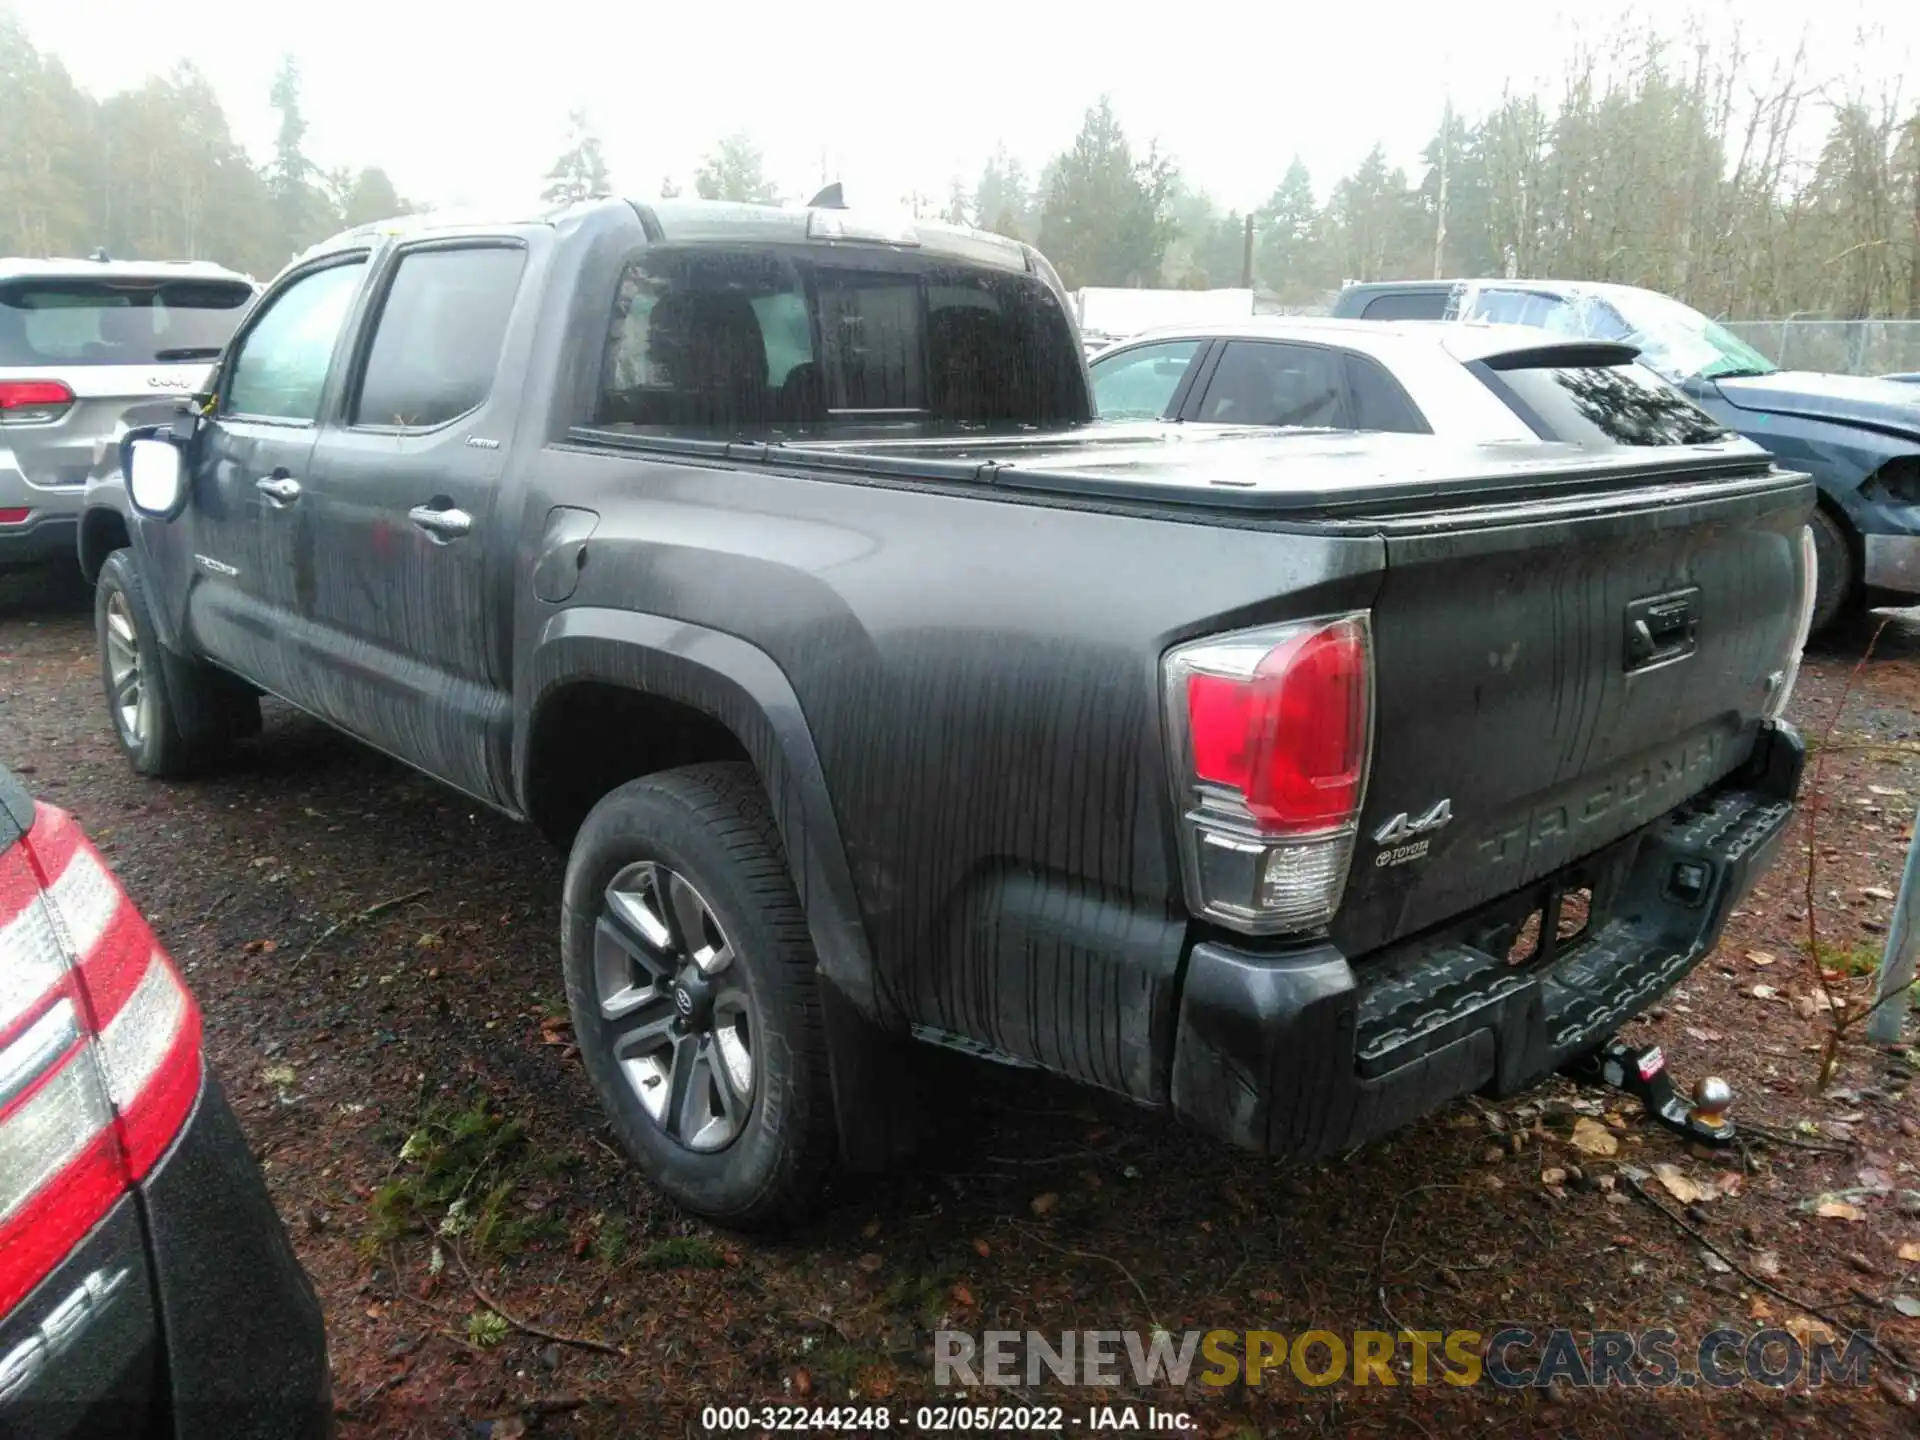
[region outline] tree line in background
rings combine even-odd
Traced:
[[[1676,46],[1649,32],[1573,53],[1554,94],[1511,94],[1478,118],[1445,109],[1415,175],[1390,165],[1380,144],[1318,199],[1312,177],[1296,156],[1249,218],[1185,182],[1171,156],[1130,140],[1106,98],[1091,107],[1071,145],[1034,176],[1000,148],[971,187],[955,180],[944,203],[918,193],[901,199],[915,210],[1034,241],[1072,285],[1238,286],[1250,259],[1253,282],[1285,303],[1310,306],[1347,280],[1438,276],[1547,276],[1646,284],[1723,317],[1920,316],[1920,109],[1810,75],[1804,52],[1760,68],[1737,40]],[[189,64],[104,100],[92,98],[0,12],[0,253],[212,258],[264,277],[329,232],[410,209],[380,168],[322,171],[306,156],[298,67],[286,59],[269,92],[280,122],[271,158],[258,166],[235,139],[208,80]],[[772,202],[782,199],[749,135],[720,139],[691,178],[703,198]],[[613,193],[602,145],[585,112],[575,111],[542,193],[555,204]]]
[[[1252,218],[1252,281],[1284,302],[1313,304],[1347,281],[1423,277],[1547,277],[1633,283],[1669,293],[1724,318],[1920,316],[1920,107],[1810,75],[1804,50],[1761,70],[1739,42],[1672,44],[1653,33],[1622,35],[1602,53],[1582,48],[1567,63],[1557,95],[1511,94],[1476,119],[1445,109],[1416,177],[1392,165],[1378,144],[1317,203],[1311,175],[1296,156]],[[1247,216],[1186,185],[1166,156],[1131,145],[1104,100],[1089,111],[1074,144],[1031,181],[1015,158],[997,152],[970,193],[955,187],[950,215],[1036,242],[1071,285],[1238,286],[1247,268]]]
[[[57,58],[37,51],[15,19],[0,12],[0,254],[85,255],[100,247],[117,258],[210,258],[263,278],[277,272],[294,253],[344,227],[407,212],[409,207],[380,168],[322,170],[306,155],[298,66],[288,57],[272,80],[269,99],[280,117],[273,152],[265,166],[257,165],[232,134],[225,114],[207,78],[190,63],[101,100],[78,88]]]

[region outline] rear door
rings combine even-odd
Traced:
[[[1324,347],[1255,339],[1229,340],[1197,393],[1188,398],[1184,417],[1205,423],[1338,429],[1353,428],[1354,420],[1344,352]]]
[[[270,691],[288,693],[287,639],[293,619],[295,542],[322,401],[341,336],[367,266],[365,252],[334,256],[283,280],[262,302],[234,342],[218,376],[214,415],[193,450],[192,498],[182,518],[193,558],[185,621],[203,653]]]
[[[342,398],[339,421],[326,427],[314,454],[304,495],[302,545],[291,572],[300,620],[289,698],[369,742],[484,799],[499,799],[498,765],[488,758],[506,728],[508,703],[492,652],[495,612],[486,584],[495,492],[516,411],[517,387],[501,378],[503,349],[528,253],[519,239],[498,236],[404,247],[387,267]],[[496,551],[510,563],[511,543]]]
[[[1369,356],[1334,347],[1254,339],[1225,342],[1210,370],[1202,370],[1184,402],[1183,418],[1209,423],[1352,429],[1394,433],[1431,433],[1431,426],[1397,380],[1382,365]]]

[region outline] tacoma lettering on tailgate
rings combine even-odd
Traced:
[[[1581,852],[1580,831],[1605,823],[1620,806],[1638,806],[1651,798],[1666,803],[1666,797],[1682,795],[1697,784],[1697,773],[1712,766],[1720,746],[1718,737],[1708,733],[1582,796],[1537,808],[1524,822],[1513,824],[1477,842],[1481,860],[1494,866],[1512,861],[1522,849],[1529,851],[1551,845],[1570,854]],[[1608,839],[1618,827],[1608,826]]]

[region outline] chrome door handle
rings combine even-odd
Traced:
[[[445,540],[465,536],[472,529],[472,517],[466,512],[457,508],[437,509],[426,506],[415,506],[408,512],[409,518],[416,526]]]
[[[255,488],[277,504],[284,505],[297,501],[301,493],[301,486],[297,481],[289,477],[268,477],[256,480]]]

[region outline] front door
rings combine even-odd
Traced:
[[[370,338],[340,406],[339,423],[325,427],[309,467],[301,551],[293,568],[297,606],[309,622],[297,632],[303,654],[291,699],[387,751],[486,800],[502,799],[510,707],[504,660],[495,659],[508,602],[486,585],[489,555],[512,564],[512,540],[490,541],[496,495],[517,397],[495,382],[527,250],[504,238],[405,247],[388,267]]]
[[[268,690],[286,695],[289,682],[285,641],[295,606],[292,562],[323,393],[333,354],[365,269],[365,255],[351,255],[295,277],[269,295],[236,340],[218,377],[213,415],[193,449],[192,495],[184,517],[193,570],[185,617],[193,648]]]

